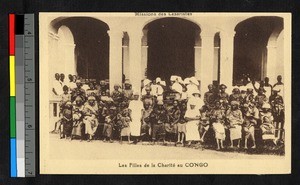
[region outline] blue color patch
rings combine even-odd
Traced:
[[[16,146],[16,138],[12,138],[10,139],[11,153],[10,157],[11,171],[11,177],[17,177],[17,161]]]

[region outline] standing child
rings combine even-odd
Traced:
[[[224,125],[225,119],[225,115],[224,110],[221,109],[221,105],[219,101],[216,101],[215,106],[215,107],[212,112],[211,118],[213,129],[215,133],[215,137],[217,145],[217,150],[224,148],[223,143],[225,139],[225,129]]]
[[[141,135],[142,138],[140,139],[143,141],[149,141],[151,133],[151,129],[150,116],[152,111],[152,107],[151,109],[150,104],[146,104],[145,103],[144,108],[142,112],[142,118]]]
[[[184,142],[186,130],[186,122],[184,118],[187,108],[187,100],[181,100],[180,105],[180,110],[181,114],[180,115],[180,119],[177,125],[177,129],[178,135],[177,144],[183,144]]]
[[[62,138],[66,138],[71,137],[72,127],[73,126],[72,119],[72,106],[71,102],[67,102],[64,106],[62,113],[61,126],[61,132],[60,136],[61,140]]]
[[[130,143],[130,131],[131,133],[130,128],[131,120],[130,113],[129,109],[124,109],[121,116],[121,114],[117,114],[119,115],[119,121],[121,122],[120,127],[121,127],[120,138],[120,142],[122,145],[122,138],[126,136],[128,139],[128,143]]]
[[[112,143],[113,141],[112,139],[114,126],[115,126],[116,117],[115,113],[116,107],[111,106],[113,107],[111,107],[106,111],[105,116],[106,114],[105,121],[103,129],[103,135],[104,139],[103,140],[104,142],[108,140]]]

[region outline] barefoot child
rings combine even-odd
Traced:
[[[214,132],[215,132],[215,137],[217,145],[217,150],[224,148],[223,143],[223,142],[225,139],[225,129],[224,125],[225,119],[225,115],[224,110],[221,109],[221,105],[219,101],[216,101],[215,106],[215,107],[212,112],[211,120],[213,124],[212,124]]]
[[[180,105],[180,110],[181,114],[180,115],[180,119],[177,125],[178,138],[177,143],[178,144],[183,144],[184,142],[186,130],[186,122],[184,118],[187,108],[187,102],[186,100],[182,100],[180,103],[181,107]]]

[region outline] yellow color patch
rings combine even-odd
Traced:
[[[10,96],[15,96],[16,92],[16,81],[15,76],[16,78],[15,69],[15,56],[9,56],[9,63],[10,79]]]

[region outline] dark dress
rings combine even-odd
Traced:
[[[168,122],[168,115],[166,110],[164,109],[156,109],[151,113],[150,120],[151,118],[152,128],[152,139],[154,140],[163,138],[164,140],[165,135],[165,131],[164,124]]]
[[[142,137],[144,135],[150,135],[149,130],[150,132],[151,125],[150,121],[150,117],[152,110],[150,107],[148,110],[141,110],[143,111],[142,116],[142,120],[141,133]]]
[[[72,110],[70,109],[64,109],[63,112],[63,117],[61,121],[63,126],[63,136],[68,137],[70,137],[72,132],[73,125],[72,114]]]

